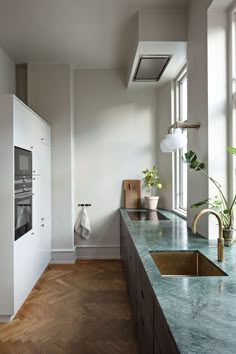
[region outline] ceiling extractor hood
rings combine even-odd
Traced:
[[[158,87],[164,83],[174,79],[178,71],[182,66],[186,60],[187,48],[187,8],[182,8],[159,7],[155,9],[146,9],[140,10],[135,18],[133,33],[133,40],[131,43],[127,76],[127,88]]]
[[[133,79],[134,82],[142,82],[159,81],[167,66],[171,59],[171,55],[147,55],[143,56],[140,56],[135,73]]]

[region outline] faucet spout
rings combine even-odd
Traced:
[[[224,259],[224,245],[223,232],[223,228],[222,221],[220,216],[216,211],[209,209],[204,209],[200,211],[195,215],[195,216],[192,223],[192,231],[195,235],[196,231],[196,228],[198,219],[203,215],[207,213],[215,215],[218,221],[219,229],[217,244],[218,254],[218,261],[223,261]]]

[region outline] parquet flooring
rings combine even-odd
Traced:
[[[137,347],[131,313],[122,266],[119,260],[81,260],[73,265],[49,265],[28,297],[12,322],[0,324],[0,354],[102,354],[137,354]]]

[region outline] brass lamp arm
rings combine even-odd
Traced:
[[[168,135],[171,131],[171,129],[176,128],[186,129],[190,128],[199,129],[200,127],[200,123],[190,124],[187,123],[187,121],[182,122],[178,121],[175,122],[175,123],[171,125],[168,129]]]

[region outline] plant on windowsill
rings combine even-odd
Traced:
[[[230,202],[227,198],[223,192],[220,183],[213,178],[208,175],[204,169],[205,168],[205,164],[197,159],[196,153],[190,150],[185,155],[186,161],[191,169],[195,171],[199,171],[203,173],[214,185],[218,191],[218,193],[215,197],[203,200],[191,205],[191,208],[198,208],[205,205],[219,213],[222,221],[223,227],[223,234],[225,246],[231,246],[234,240],[233,218],[234,214],[234,207],[236,203],[236,194]],[[236,148],[232,147],[228,147],[228,151],[233,154],[236,154]]]
[[[154,195],[156,190],[162,188],[162,183],[161,185],[157,167],[155,166],[154,165],[152,169],[147,169],[147,168],[143,171],[142,172],[144,175],[143,181],[145,186],[146,187],[150,189],[151,189],[151,194],[150,196],[146,196],[144,197],[145,201],[145,208],[148,209],[157,209],[158,199],[159,201],[159,196],[156,196]]]

